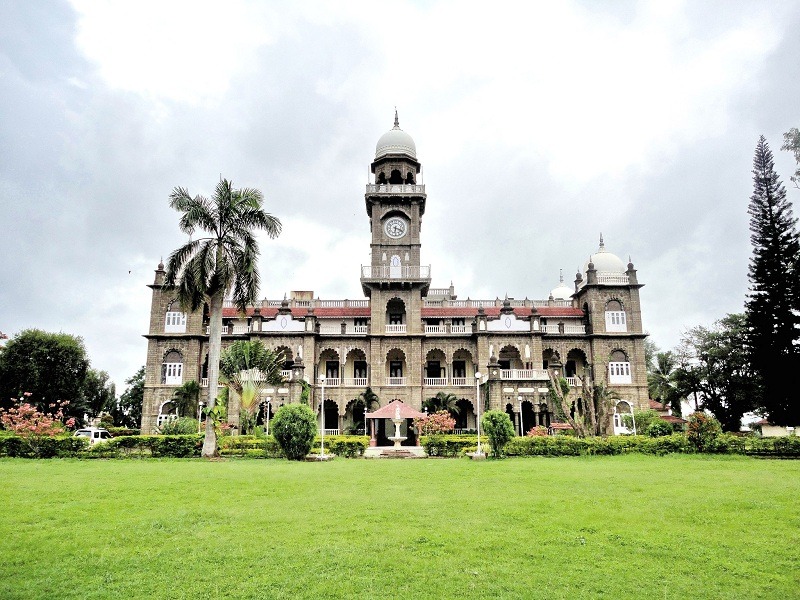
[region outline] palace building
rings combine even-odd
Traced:
[[[227,303],[224,311],[223,346],[237,340],[258,340],[284,356],[284,384],[268,391],[263,410],[273,414],[280,405],[299,400],[305,382],[311,383],[311,404],[318,412],[322,406],[326,435],[364,429],[364,405],[357,400],[368,386],[377,394],[381,408],[396,399],[420,411],[423,401],[443,391],[459,398],[458,430],[475,429],[478,396],[481,413],[489,409],[506,410],[521,435],[536,425],[557,426],[559,412],[548,396],[549,370],[567,379],[577,400],[583,377],[608,386],[621,398],[613,421],[606,424],[608,432],[622,428],[618,413],[648,407],[643,329],[636,269],[605,249],[603,240],[568,288],[563,280],[542,300],[460,300],[452,284],[444,289],[431,287],[431,266],[420,264],[421,226],[427,199],[425,186],[418,182],[421,168],[413,138],[400,128],[396,114],[394,127],[379,138],[371,168],[374,182],[366,184],[365,207],[371,228],[371,264],[359,268],[364,299],[319,299],[312,291],[295,291],[281,300],[262,300],[242,314]],[[171,399],[176,387],[192,379],[207,387],[208,311],[182,312],[172,291],[162,288],[165,272],[159,263],[153,284],[145,384],[142,430],[150,433],[176,413]],[[230,401],[228,421],[237,424],[239,410]],[[401,432],[415,442],[409,419]],[[386,438],[382,420],[375,436]],[[323,400],[320,376],[325,377]]]

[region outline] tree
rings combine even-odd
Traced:
[[[368,435],[366,424],[366,420],[365,413],[369,412],[374,408],[380,407],[379,396],[368,386],[365,391],[359,394],[353,408],[353,415],[355,420],[356,411],[356,407],[362,406],[364,411],[361,411],[362,421],[354,422],[353,430],[357,430],[361,428],[358,425],[360,422],[363,426],[365,435]]]
[[[569,395],[571,389],[565,378],[556,376],[553,371],[548,371],[550,378],[550,396],[558,415],[566,418],[576,435],[582,438],[606,434],[610,421],[615,401],[619,399],[617,394],[602,384],[595,385],[586,377],[580,378],[582,386],[581,394],[573,398]]]
[[[175,188],[170,196],[170,206],[182,213],[179,224],[181,230],[191,236],[197,229],[206,232],[208,236],[192,240],[176,250],[169,257],[164,286],[168,288],[177,288],[177,300],[185,310],[196,311],[207,302],[209,309],[209,347],[207,408],[212,411],[216,401],[221,345],[223,306],[224,297],[230,293],[234,304],[242,312],[254,302],[259,289],[260,278],[257,265],[259,251],[254,232],[259,229],[264,231],[272,238],[278,237],[281,229],[280,220],[262,210],[263,196],[259,190],[247,188],[236,190],[228,180],[223,179],[217,186],[211,200],[199,195],[192,198],[184,188]],[[218,455],[217,440],[212,419],[207,419],[202,455],[208,457]]]
[[[116,398],[114,383],[109,381],[109,376],[107,372],[89,368],[86,373],[83,392],[83,402],[87,408],[87,413],[94,418],[104,412],[109,412],[114,410]]]
[[[282,370],[284,362],[282,354],[276,353],[266,347],[258,340],[250,341],[236,341],[221,354],[220,371],[223,378],[240,396],[242,433],[249,433],[255,426],[261,392],[269,386],[278,385],[283,382]]]
[[[509,417],[505,412],[497,410],[489,410],[481,417],[481,425],[485,434],[489,439],[493,457],[497,458],[501,457],[505,446],[515,435],[514,427]]]
[[[773,156],[763,135],[757,144],[753,165],[754,190],[749,205],[751,240],[753,250],[748,273],[750,287],[746,303],[746,325],[752,363],[762,385],[761,405],[771,423],[782,425],[800,425],[800,403],[793,399],[794,391],[785,379],[800,370],[800,239],[796,227],[797,219],[793,216],[791,203],[787,201],[786,192],[775,171]],[[718,415],[725,428],[725,421]]]
[[[271,422],[271,433],[281,448],[285,456],[290,460],[303,460],[310,451],[317,431],[317,424],[315,416],[310,407],[304,404],[297,403],[285,405],[279,408]]]
[[[55,404],[64,401],[70,402],[63,410],[66,417],[75,417],[81,422],[87,407],[84,401],[84,387],[89,364],[83,340],[79,337],[63,333],[50,333],[36,329],[27,329],[15,335],[0,352],[0,407],[9,407],[11,398],[28,391],[27,401],[40,412],[51,415],[55,414]]]
[[[129,428],[138,428],[141,422],[142,410],[144,391],[145,368],[143,365],[135,374],[125,381],[128,386],[119,399],[116,410],[114,412],[114,421],[116,425]]]
[[[747,344],[746,317],[742,314],[729,314],[709,328],[698,326],[687,331],[683,336],[678,353],[680,366],[674,371],[678,395],[695,395],[699,402],[698,409],[707,409],[715,415],[726,431],[739,431],[743,414],[756,408],[759,394],[758,382],[750,362],[751,351]]]
[[[438,392],[435,396],[427,399],[422,404],[423,408],[427,408],[428,412],[433,413],[441,411],[445,411],[450,415],[454,417],[460,414],[460,408],[456,405],[459,399],[455,394],[444,392]]]
[[[784,143],[781,147],[781,150],[789,151],[793,153],[797,166],[795,173],[790,178],[796,187],[800,188],[800,131],[796,128],[791,128],[788,132],[784,133]]]
[[[676,362],[675,357],[671,351],[655,353],[654,366],[648,371],[648,391],[651,398],[671,408],[674,415],[681,416],[681,396],[678,391],[675,374]]]
[[[173,393],[172,400],[175,404],[176,408],[176,413],[178,417],[190,417],[196,419],[198,414],[200,391],[202,390],[196,381],[192,380],[181,384]]]

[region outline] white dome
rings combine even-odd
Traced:
[[[550,295],[554,300],[569,300],[574,292],[574,290],[566,285],[565,285],[563,277],[563,272],[560,272],[560,277],[558,286],[551,290]]]
[[[616,255],[607,251],[604,245],[603,239],[601,234],[600,243],[597,253],[591,255],[589,260],[593,263],[595,269],[598,273],[611,274],[625,274],[627,271],[627,265]],[[583,267],[584,274],[588,269],[589,261],[587,261]]]
[[[375,160],[383,156],[389,154],[404,154],[416,159],[416,148],[415,143],[411,136],[402,130],[399,126],[398,116],[396,112],[394,127],[390,130],[381,136],[376,145],[376,149]]]

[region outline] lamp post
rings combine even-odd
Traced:
[[[480,394],[480,389],[481,373],[476,371],[475,373],[476,385],[476,412],[477,428],[478,436],[477,449],[476,456],[483,456],[481,445],[481,433],[480,410],[481,401]]]
[[[321,387],[321,396],[322,396],[320,404],[321,424],[321,449],[320,458],[324,458],[325,455],[324,450],[324,413],[325,391],[325,383],[326,379],[325,375],[320,375],[319,379]]]
[[[522,408],[522,395],[518,396],[519,414],[519,434],[521,438],[524,434],[523,433],[523,420],[522,415],[523,417]]]

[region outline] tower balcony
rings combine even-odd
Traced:
[[[431,278],[429,265],[425,266],[406,265],[404,266],[361,266],[361,278],[362,282],[372,281],[376,282],[391,281],[416,281],[429,283]]]
[[[369,196],[395,196],[399,195],[404,196],[425,196],[425,186],[421,184],[394,184],[385,183],[381,184],[366,184],[366,194]]]

